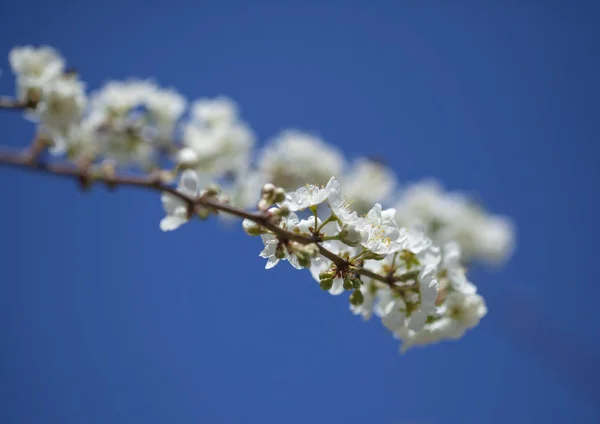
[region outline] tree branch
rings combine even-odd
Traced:
[[[23,152],[0,151],[0,164],[8,167],[26,169],[32,171],[68,178],[92,184],[96,182],[104,183],[111,188],[122,186],[136,187],[159,192],[166,192],[184,201],[193,210],[203,206],[244,219],[252,221],[270,231],[282,240],[293,241],[304,245],[314,243],[313,238],[286,230],[271,222],[267,214],[258,212],[250,212],[219,201],[213,197],[205,196],[194,198],[181,193],[161,180],[160,176],[155,174],[144,176],[130,174],[108,175],[92,175],[87,167],[77,167],[64,163],[45,163],[38,160],[43,139],[38,137],[32,144],[30,148]],[[319,253],[334,263],[340,270],[348,270],[352,267],[351,272],[379,281],[397,290],[411,289],[413,285],[400,287],[394,282],[405,282],[414,276],[401,276],[397,277],[380,275],[360,267],[355,267],[347,260],[326,249],[322,245],[318,245]]]
[[[0,109],[6,109],[21,110],[29,108],[35,108],[36,105],[35,102],[29,101],[22,101],[14,98],[4,97],[0,96]]]

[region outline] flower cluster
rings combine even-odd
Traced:
[[[311,244],[303,245],[246,222],[244,227],[252,235],[260,234],[265,247],[260,256],[267,259],[266,268],[271,268],[285,259],[296,269],[307,268],[323,290],[335,296],[350,290],[350,308],[353,313],[367,319],[375,315],[381,318],[382,323],[401,340],[403,351],[412,345],[430,344],[441,340],[460,338],[466,330],[475,326],[487,311],[483,298],[477,294],[476,287],[467,280],[461,260],[461,252],[458,243],[448,243],[441,249],[419,228],[408,229],[397,225],[395,208],[385,209],[377,202],[366,214],[361,215],[351,209],[341,192],[340,184],[333,176],[325,186],[307,185],[285,195],[284,199],[268,211],[279,218],[276,224],[283,230],[305,237]],[[318,246],[340,258],[333,260],[323,255]],[[299,217],[297,213],[306,213],[305,218]]]
[[[492,263],[500,263],[510,256],[514,247],[514,232],[513,225],[509,219],[503,216],[487,214],[484,209],[470,198],[464,194],[456,192],[445,192],[440,184],[433,180],[428,179],[407,187],[396,200],[395,207],[397,211],[396,218],[399,225],[408,226],[421,225],[432,239],[441,246],[454,240],[459,243],[463,251],[464,260],[482,260]]]
[[[508,218],[489,214],[465,194],[447,192],[430,179],[400,188],[393,170],[380,161],[359,157],[349,164],[341,153],[318,136],[297,130],[285,130],[256,150],[257,136],[242,118],[237,104],[228,97],[202,98],[189,102],[174,89],[161,87],[155,81],[136,79],[110,82],[88,95],[76,72],[66,67],[65,60],[52,47],[15,47],[8,57],[16,77],[18,98],[28,117],[38,122],[38,134],[48,146],[50,154],[64,157],[75,165],[113,182],[116,167],[160,174],[160,182],[180,181],[176,188],[164,187],[161,199],[165,214],[159,225],[163,231],[173,231],[194,217],[206,218],[220,211],[244,218],[242,225],[247,234],[261,237],[264,247],[260,254],[269,269],[286,260],[295,269],[308,269],[320,288],[335,296],[349,291],[350,311],[366,319],[376,316],[402,343],[402,349],[460,337],[487,313],[485,302],[466,275],[466,265],[477,259],[496,263],[508,259],[514,247],[514,227]]]

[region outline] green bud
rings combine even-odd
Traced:
[[[319,246],[315,243],[309,243],[311,244],[303,245],[302,250],[310,257],[316,257],[319,252]]]
[[[208,196],[214,196],[218,195],[221,191],[220,187],[218,185],[214,184],[209,184],[205,189],[205,194]]]
[[[353,284],[353,288],[355,289],[359,289],[361,287],[362,283],[360,279],[355,277],[354,276],[351,280]]]
[[[364,301],[364,297],[361,291],[360,290],[356,290],[350,295],[349,300],[352,305],[357,306],[361,305]]]
[[[277,215],[281,217],[285,217],[289,215],[290,213],[290,211],[288,207],[284,205],[282,205],[276,212]]]
[[[197,206],[196,211],[196,213],[199,218],[203,220],[206,220],[211,215],[212,211],[210,208],[206,208],[202,207],[198,208]]]
[[[276,188],[274,184],[270,183],[266,183],[262,188],[261,192],[261,196],[266,197],[271,197],[273,194]]]
[[[311,265],[311,261],[309,256],[305,255],[297,255],[299,265],[304,268],[309,268]]]
[[[327,278],[329,279],[325,279],[321,280],[319,284],[321,289],[326,291],[331,289],[333,285],[333,279],[331,278]]]
[[[264,233],[263,229],[257,224],[247,219],[243,219],[245,220],[241,223],[245,232],[251,236],[258,236]]]
[[[345,278],[343,284],[343,288],[346,290],[350,290],[354,288],[354,284],[350,278]]]
[[[276,188],[273,195],[274,201],[275,203],[279,203],[284,201],[286,197],[286,195],[285,190],[279,187],[277,188]]]
[[[327,279],[333,279],[334,275],[335,277],[335,272],[330,270],[331,271],[326,271],[319,274],[319,278],[320,280]]]

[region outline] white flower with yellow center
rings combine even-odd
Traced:
[[[401,351],[405,351],[413,346],[426,345],[438,342],[444,340],[453,340],[458,339],[464,335],[468,329],[474,328],[487,313],[487,308],[484,299],[480,296],[474,293],[469,295],[457,292],[449,294],[444,303],[439,309],[439,317],[431,323],[426,324],[422,330],[417,332],[411,330],[407,328],[396,333],[402,340],[402,346]]]
[[[404,237],[401,237],[401,233],[396,224],[394,219],[395,213],[395,209],[390,209],[382,210],[381,204],[375,204],[373,208],[368,212],[366,216],[355,223],[356,228],[360,231],[362,238],[361,242],[362,246],[374,253],[381,255],[387,255],[398,251],[403,248]]]

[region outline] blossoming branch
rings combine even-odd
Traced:
[[[377,161],[361,157],[349,165],[340,152],[317,137],[297,130],[285,130],[257,150],[255,136],[250,126],[241,119],[237,105],[227,97],[196,99],[188,108],[186,99],[175,90],[161,87],[149,80],[112,81],[90,95],[77,73],[68,69],[62,56],[51,47],[15,47],[9,54],[9,63],[16,77],[16,98],[0,98],[0,108],[18,110],[37,125],[31,146],[20,152],[0,151],[0,165],[17,167],[78,180],[84,189],[100,182],[110,187],[129,186],[160,192],[165,215],[159,226],[164,231],[174,231],[192,219],[206,219],[213,215],[239,217],[246,234],[261,237],[267,270],[284,261],[296,269],[307,269],[321,289],[335,296],[348,292],[351,312],[368,320],[375,315],[401,342],[402,349],[461,337],[488,312],[484,301],[466,275],[466,264],[474,261],[503,262],[510,256],[514,247],[514,230],[509,218],[492,215],[461,193],[447,192],[432,179],[399,188],[394,171]]]

